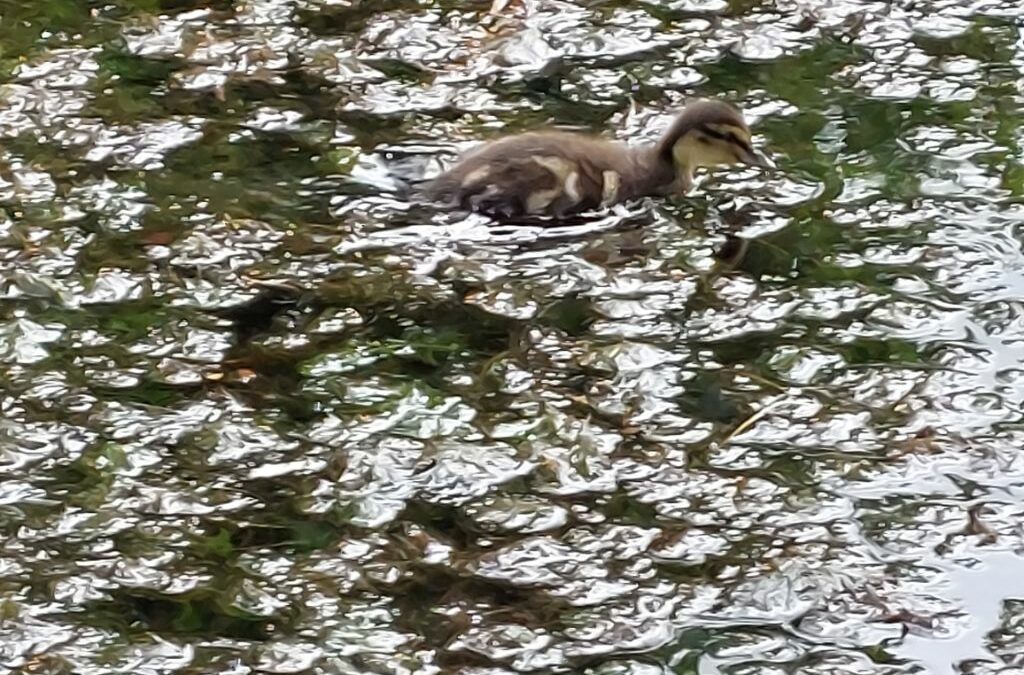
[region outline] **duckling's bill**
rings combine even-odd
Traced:
[[[764,168],[777,168],[777,166],[773,160],[765,153],[759,150],[751,148],[744,156],[744,163],[753,166]]]

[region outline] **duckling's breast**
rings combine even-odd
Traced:
[[[623,145],[567,133],[552,132],[526,134],[495,141],[469,154],[429,185],[428,194],[431,198],[497,216],[564,216],[656,192],[674,178],[671,171],[649,165],[650,153],[634,151]]]

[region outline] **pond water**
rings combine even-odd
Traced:
[[[1024,673],[1024,27],[1020,0],[494,0],[0,0],[0,670],[16,673],[668,674]],[[414,184],[481,139],[551,123],[641,143],[657,136],[688,96],[721,97],[741,105],[777,168],[715,170],[687,197],[642,201],[561,228],[498,227],[481,217],[443,212],[414,198]]]

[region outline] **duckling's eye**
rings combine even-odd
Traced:
[[[748,153],[752,152],[752,147],[746,140],[739,137],[731,132],[727,132],[722,135],[723,140],[732,145],[738,147],[745,152]]]
[[[741,148],[744,152],[749,154],[753,152],[752,146],[744,139],[742,139],[732,132],[720,132],[708,127],[703,127],[699,130],[708,136],[725,142],[731,145]]]
[[[699,135],[696,137],[698,142],[705,145],[711,145],[711,141],[707,136],[703,136]]]
[[[702,126],[698,129],[708,137],[710,137],[719,140],[727,140],[727,136],[709,127]]]

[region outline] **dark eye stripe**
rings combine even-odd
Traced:
[[[719,140],[728,140],[726,135],[706,126],[702,126],[698,129],[706,135]]]
[[[734,142],[745,150],[752,150],[751,144],[745,139],[740,138],[736,138]]]
[[[706,126],[701,126],[699,130],[709,136],[716,139],[721,140],[740,147],[745,153],[753,153],[753,148],[746,140],[738,138],[736,135],[730,132],[724,133],[719,132]]]
[[[749,142],[745,141],[744,139],[740,139],[730,134],[729,137],[729,141],[740,147],[747,153],[752,153],[753,149]]]

